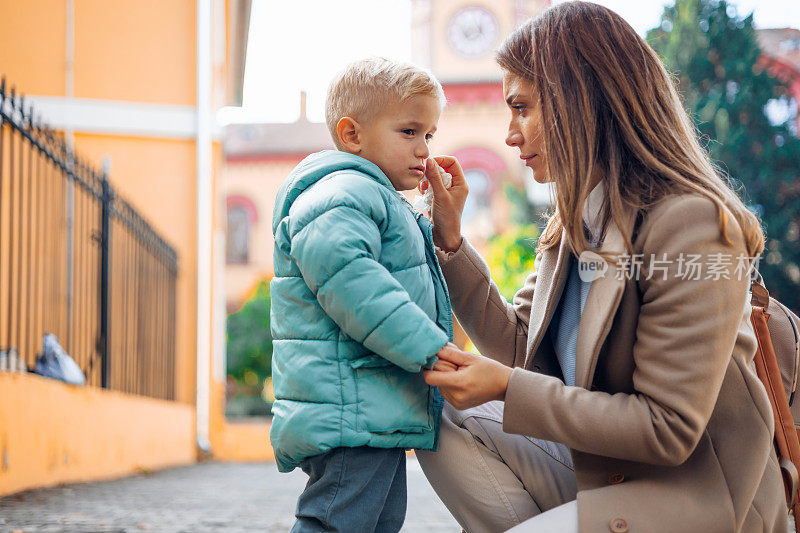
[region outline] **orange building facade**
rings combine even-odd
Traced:
[[[195,461],[197,450],[227,439],[220,417],[219,389],[224,388],[223,340],[224,306],[215,309],[215,262],[221,245],[212,238],[220,223],[212,206],[222,163],[221,131],[213,125],[216,110],[225,105],[239,105],[250,12],[250,0],[123,0],[103,3],[90,0],[3,0],[0,22],[0,74],[32,103],[43,120],[64,134],[77,153],[99,167],[104,163],[113,186],[177,252],[174,401],[157,400],[90,387],[78,388],[36,376],[0,373],[0,495],[32,487],[122,475],[137,470]]]

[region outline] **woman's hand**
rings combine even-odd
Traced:
[[[498,362],[488,358],[459,350],[454,344],[449,343],[437,353],[439,360],[436,364],[446,362],[457,366],[457,370],[453,371],[449,368],[440,370],[436,366],[431,370],[424,371],[424,376],[427,383],[432,386],[437,386],[446,400],[458,409],[464,409],[482,404],[488,401],[505,399],[505,395],[512,369]]]
[[[438,156],[433,158],[437,164],[429,158],[426,164],[425,174],[428,182],[422,181],[419,189],[424,193],[422,183],[427,183],[432,187],[434,198],[431,216],[433,223],[433,237],[435,245],[443,250],[449,252],[455,251],[460,247],[462,239],[461,232],[461,218],[468,192],[468,188],[463,172],[457,160],[450,156]],[[449,189],[445,188],[439,170],[439,166],[452,176],[452,183]]]

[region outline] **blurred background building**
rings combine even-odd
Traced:
[[[489,239],[507,228],[510,209],[503,191],[506,184],[526,192],[530,201],[541,206],[548,205],[549,189],[526,178],[526,169],[516,153],[505,145],[509,114],[503,99],[501,71],[494,61],[494,52],[504,37],[520,24],[549,5],[549,0],[506,0],[502,2],[478,2],[471,0],[415,0],[411,5],[411,40],[413,61],[430,69],[443,84],[447,102],[432,144],[432,153],[454,155],[459,159],[471,188],[464,214],[464,232],[484,252]],[[310,153],[334,147],[325,123],[308,121],[306,95],[302,94],[300,117],[293,123],[230,124],[225,131],[225,158],[222,189],[227,213],[227,241],[226,298],[228,311],[236,310],[253,290],[258,281],[272,276],[272,246],[271,223],[273,203],[278,187],[294,166]]]

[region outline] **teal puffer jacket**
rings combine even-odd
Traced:
[[[291,173],[278,191],[273,217],[275,276],[271,283],[271,323],[273,342],[274,415],[270,436],[280,472],[293,470],[303,459],[337,447],[369,446],[432,449],[437,448],[442,399],[437,390],[426,385],[420,369],[434,365],[436,354],[452,337],[452,319],[449,295],[434,252],[431,223],[413,209],[376,165],[356,155],[326,150],[306,157]]]

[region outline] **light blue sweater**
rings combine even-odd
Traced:
[[[567,281],[560,301],[556,309],[549,329],[554,346],[557,358],[561,367],[565,384],[571,386],[575,385],[575,364],[578,330],[583,311],[592,281],[582,281],[579,275],[579,262],[576,258],[572,257]]]

